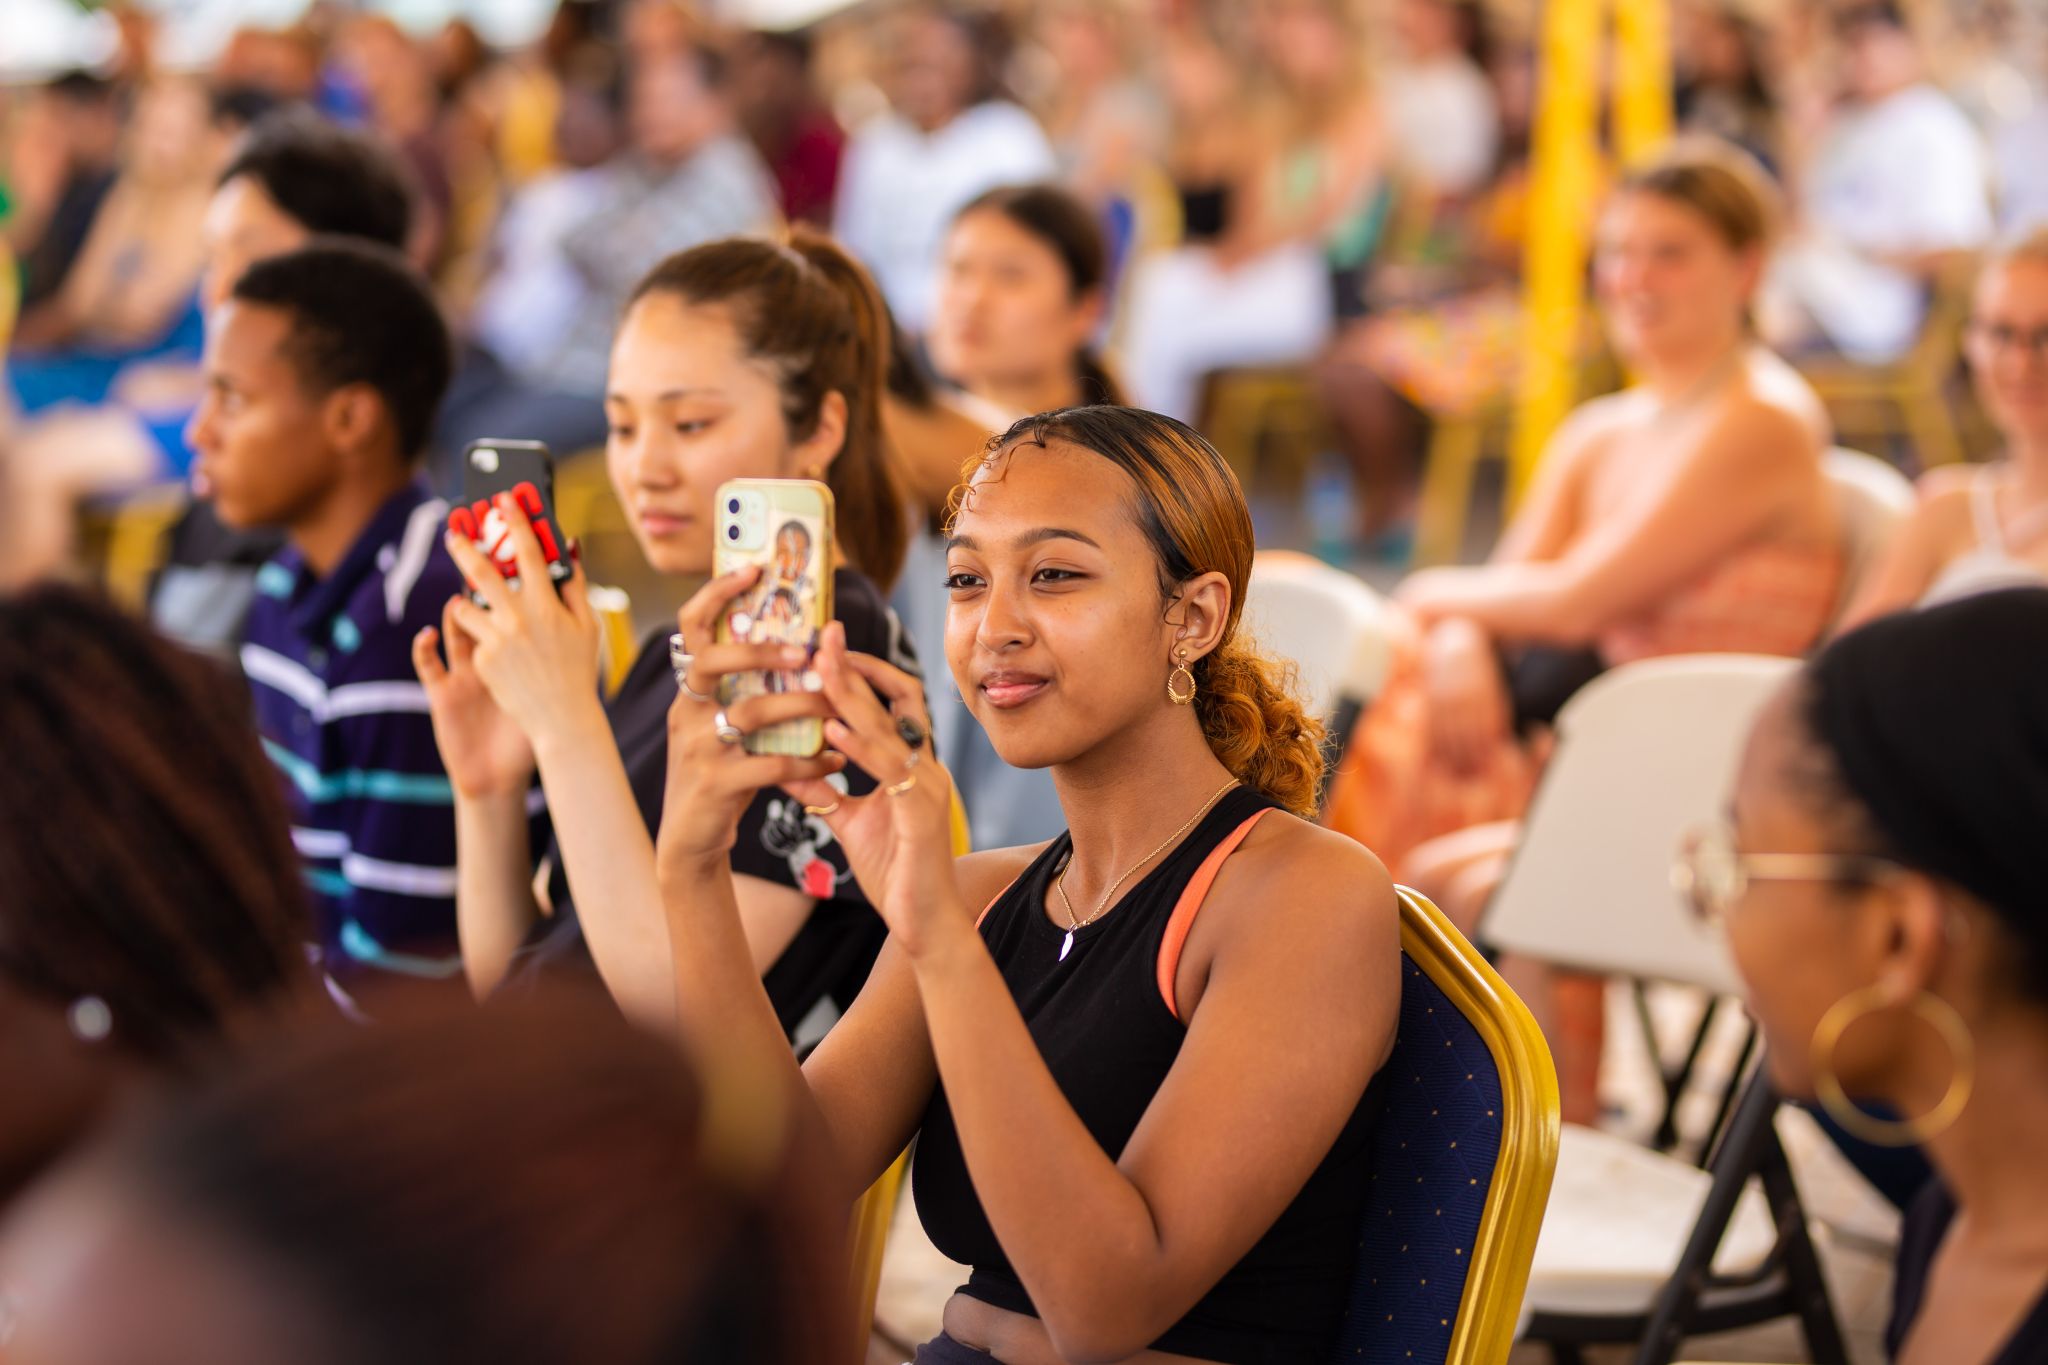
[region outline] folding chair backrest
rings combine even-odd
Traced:
[[[1471,946],[1425,898],[1401,890],[1402,996],[1396,1044],[1387,1064],[1388,1106],[1374,1139],[1373,1166],[1351,1295],[1334,1360],[1345,1365],[1503,1365],[1510,1351],[1556,1161],[1559,1136],[1559,1096],[1551,1057],[1529,1012]]]
[[[1843,542],[1845,565],[1836,617],[1850,606],[1870,568],[1882,555],[1891,535],[1913,510],[1916,494],[1910,481],[1894,467],[1880,458],[1838,446],[1825,454],[1824,471],[1832,489]]]
[[[1327,721],[1353,715],[1376,696],[1388,671],[1391,651],[1384,624],[1385,606],[1378,594],[1356,577],[1298,552],[1270,551],[1255,555],[1244,612],[1244,626],[1268,649],[1295,662],[1312,713]]]
[[[1721,815],[1750,725],[1762,704],[1798,665],[1794,659],[1739,655],[1693,655],[1651,660],[1619,667],[1582,689],[1559,714],[1558,743],[1529,811],[1513,862],[1481,925],[1482,937],[1496,948],[1594,972],[1684,983],[1728,995],[1740,989],[1721,937],[1689,915],[1672,886],[1670,868],[1684,833]]]

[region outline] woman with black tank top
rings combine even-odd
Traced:
[[[669,789],[657,853],[686,1039],[725,1060],[782,1074],[834,1136],[850,1200],[916,1136],[918,1209],[939,1247],[975,1267],[919,1362],[1300,1362],[1328,1353],[1340,1322],[1368,1174],[1364,1161],[1398,1006],[1398,921],[1390,880],[1368,851],[1309,822],[1320,769],[1316,727],[1238,630],[1254,537],[1243,494],[1220,456],[1184,424],[1131,409],[1092,406],[1025,419],[994,443],[960,495],[948,542],[948,661],[968,702],[1007,762],[1052,769],[1071,831],[1045,844],[950,858],[947,773],[928,754],[917,682],[828,632],[818,655],[829,752],[822,760],[755,759],[719,738],[710,708],[680,697],[671,714]],[[824,815],[891,933],[865,991],[799,1072],[749,963],[724,861],[737,818],[763,783],[778,783]],[[740,585],[719,580],[682,611],[685,633],[712,619]],[[881,790],[853,799],[817,777],[846,763],[873,774]],[[708,695],[718,678],[700,655],[690,687]]]
[[[468,981],[479,995],[544,976],[599,977],[626,1013],[660,1032],[674,1028],[673,973],[652,855],[667,767],[667,709],[676,692],[666,628],[650,635],[614,697],[599,701],[597,628],[579,572],[560,593],[499,594],[507,610],[485,611],[457,597],[444,614],[445,666],[432,630],[413,649],[456,800],[461,948]],[[701,580],[712,568],[715,491],[727,478],[822,478],[839,508],[834,609],[848,636],[910,668],[915,662],[884,596],[903,562],[907,520],[880,409],[890,330],[887,310],[869,275],[830,239],[797,228],[782,242],[742,237],[707,243],[664,259],[638,284],[615,337],[607,383],[606,468],[651,570]],[[822,998],[850,1005],[885,937],[829,830],[780,793],[761,792],[728,844],[751,955],[785,1030],[794,1030]],[[537,766],[552,828],[529,835],[527,798]],[[506,519],[535,564],[539,548],[516,509]],[[450,543],[466,573],[490,572],[473,548]],[[692,649],[718,648],[708,625],[685,637]],[[761,667],[772,648],[735,646]]]
[[[1905,1215],[1886,1348],[1898,1365],[2021,1365],[2048,1360],[2048,1017],[2048,860],[2041,854],[2048,821],[2048,698],[2040,674],[2048,649],[2048,589],[2007,589],[1882,619],[1834,641],[1763,709],[1747,742],[1726,825],[1697,833],[1681,862],[1699,909],[1722,921],[1766,1043],[1771,1080],[1784,1095],[1816,1099],[1843,1130],[1882,1147],[1920,1146],[1935,1173]]]

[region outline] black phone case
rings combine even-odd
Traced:
[[[511,492],[528,515],[547,561],[550,578],[557,586],[574,574],[566,543],[555,514],[552,453],[543,442],[485,439],[472,442],[463,453],[462,504],[450,510],[449,526],[470,538],[497,566],[510,583],[518,579],[508,540],[495,535],[491,520],[496,497]],[[469,597],[481,607],[485,600],[473,589]]]

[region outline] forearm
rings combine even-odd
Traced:
[[[532,865],[524,792],[516,791],[488,798],[457,798],[455,805],[457,856],[457,919],[464,971],[473,994],[480,999],[489,995],[504,979],[513,957],[538,914],[531,891]]]
[[[1519,564],[1460,571],[1452,587],[1414,604],[1417,613],[1430,628],[1457,617],[1493,638],[1563,645],[1588,644],[1599,628],[1583,607],[1583,597],[1567,568],[1556,562]]]
[[[1184,1305],[1159,1305],[1150,1296],[1172,1277],[1161,1273],[1164,1250],[1154,1213],[1143,1195],[1090,1134],[1048,1070],[998,970],[961,907],[956,928],[919,955],[914,967],[935,1058],[969,1172],[1005,1255],[1036,1303],[1056,1346],[1069,1358],[1129,1354],[1147,1345]]]
[[[636,1021],[666,1035],[674,1026],[675,1015],[668,940],[656,878],[653,846],[602,713],[593,702],[588,714],[564,726],[556,734],[535,737],[535,752],[563,865],[584,935],[601,977],[621,1008]]]
[[[681,865],[663,865],[659,886],[671,951],[668,960],[675,1020],[684,1048],[703,1064],[745,1079],[750,1093],[765,1103],[776,1101],[817,1114],[811,1092],[753,962],[726,851],[707,852]],[[857,1193],[858,1176],[845,1176],[849,1204]]]

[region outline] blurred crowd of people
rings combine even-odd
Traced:
[[[1356,530],[1368,538],[1409,522],[1414,468],[1428,420],[1480,411],[1511,392],[1521,330],[1516,292],[1534,89],[1532,12],[1476,0],[1266,0],[1250,5],[875,6],[800,32],[736,32],[669,0],[576,1],[529,50],[493,53],[461,22],[426,35],[326,6],[290,30],[237,32],[207,72],[157,70],[140,23],[112,73],[73,72],[9,99],[6,238],[22,265],[22,313],[11,351],[5,464],[21,514],[0,558],[0,578],[21,581],[64,554],[61,509],[78,496],[184,474],[206,202],[239,134],[258,116],[287,107],[367,128],[399,154],[418,207],[406,249],[434,281],[461,339],[462,363],[436,430],[442,457],[476,434],[531,435],[567,454],[602,442],[599,392],[610,333],[630,284],[667,251],[788,221],[828,227],[875,274],[924,375],[971,393],[985,382],[937,339],[982,336],[983,368],[1027,366],[1028,321],[1002,315],[1004,281],[956,260],[946,244],[955,213],[990,188],[1055,182],[1088,206],[1104,243],[1087,319],[1134,401],[1199,421],[1209,375],[1241,365],[1310,366],[1354,479]],[[2029,77],[2040,28],[2015,6],[1950,7],[1917,19],[1892,4],[1815,0],[1761,8],[1691,0],[1674,15],[1678,125],[1731,140],[1777,173],[1788,205],[1755,319],[1781,352],[1885,363],[1910,349],[1943,261],[2048,212],[2037,138],[2044,106]]]

